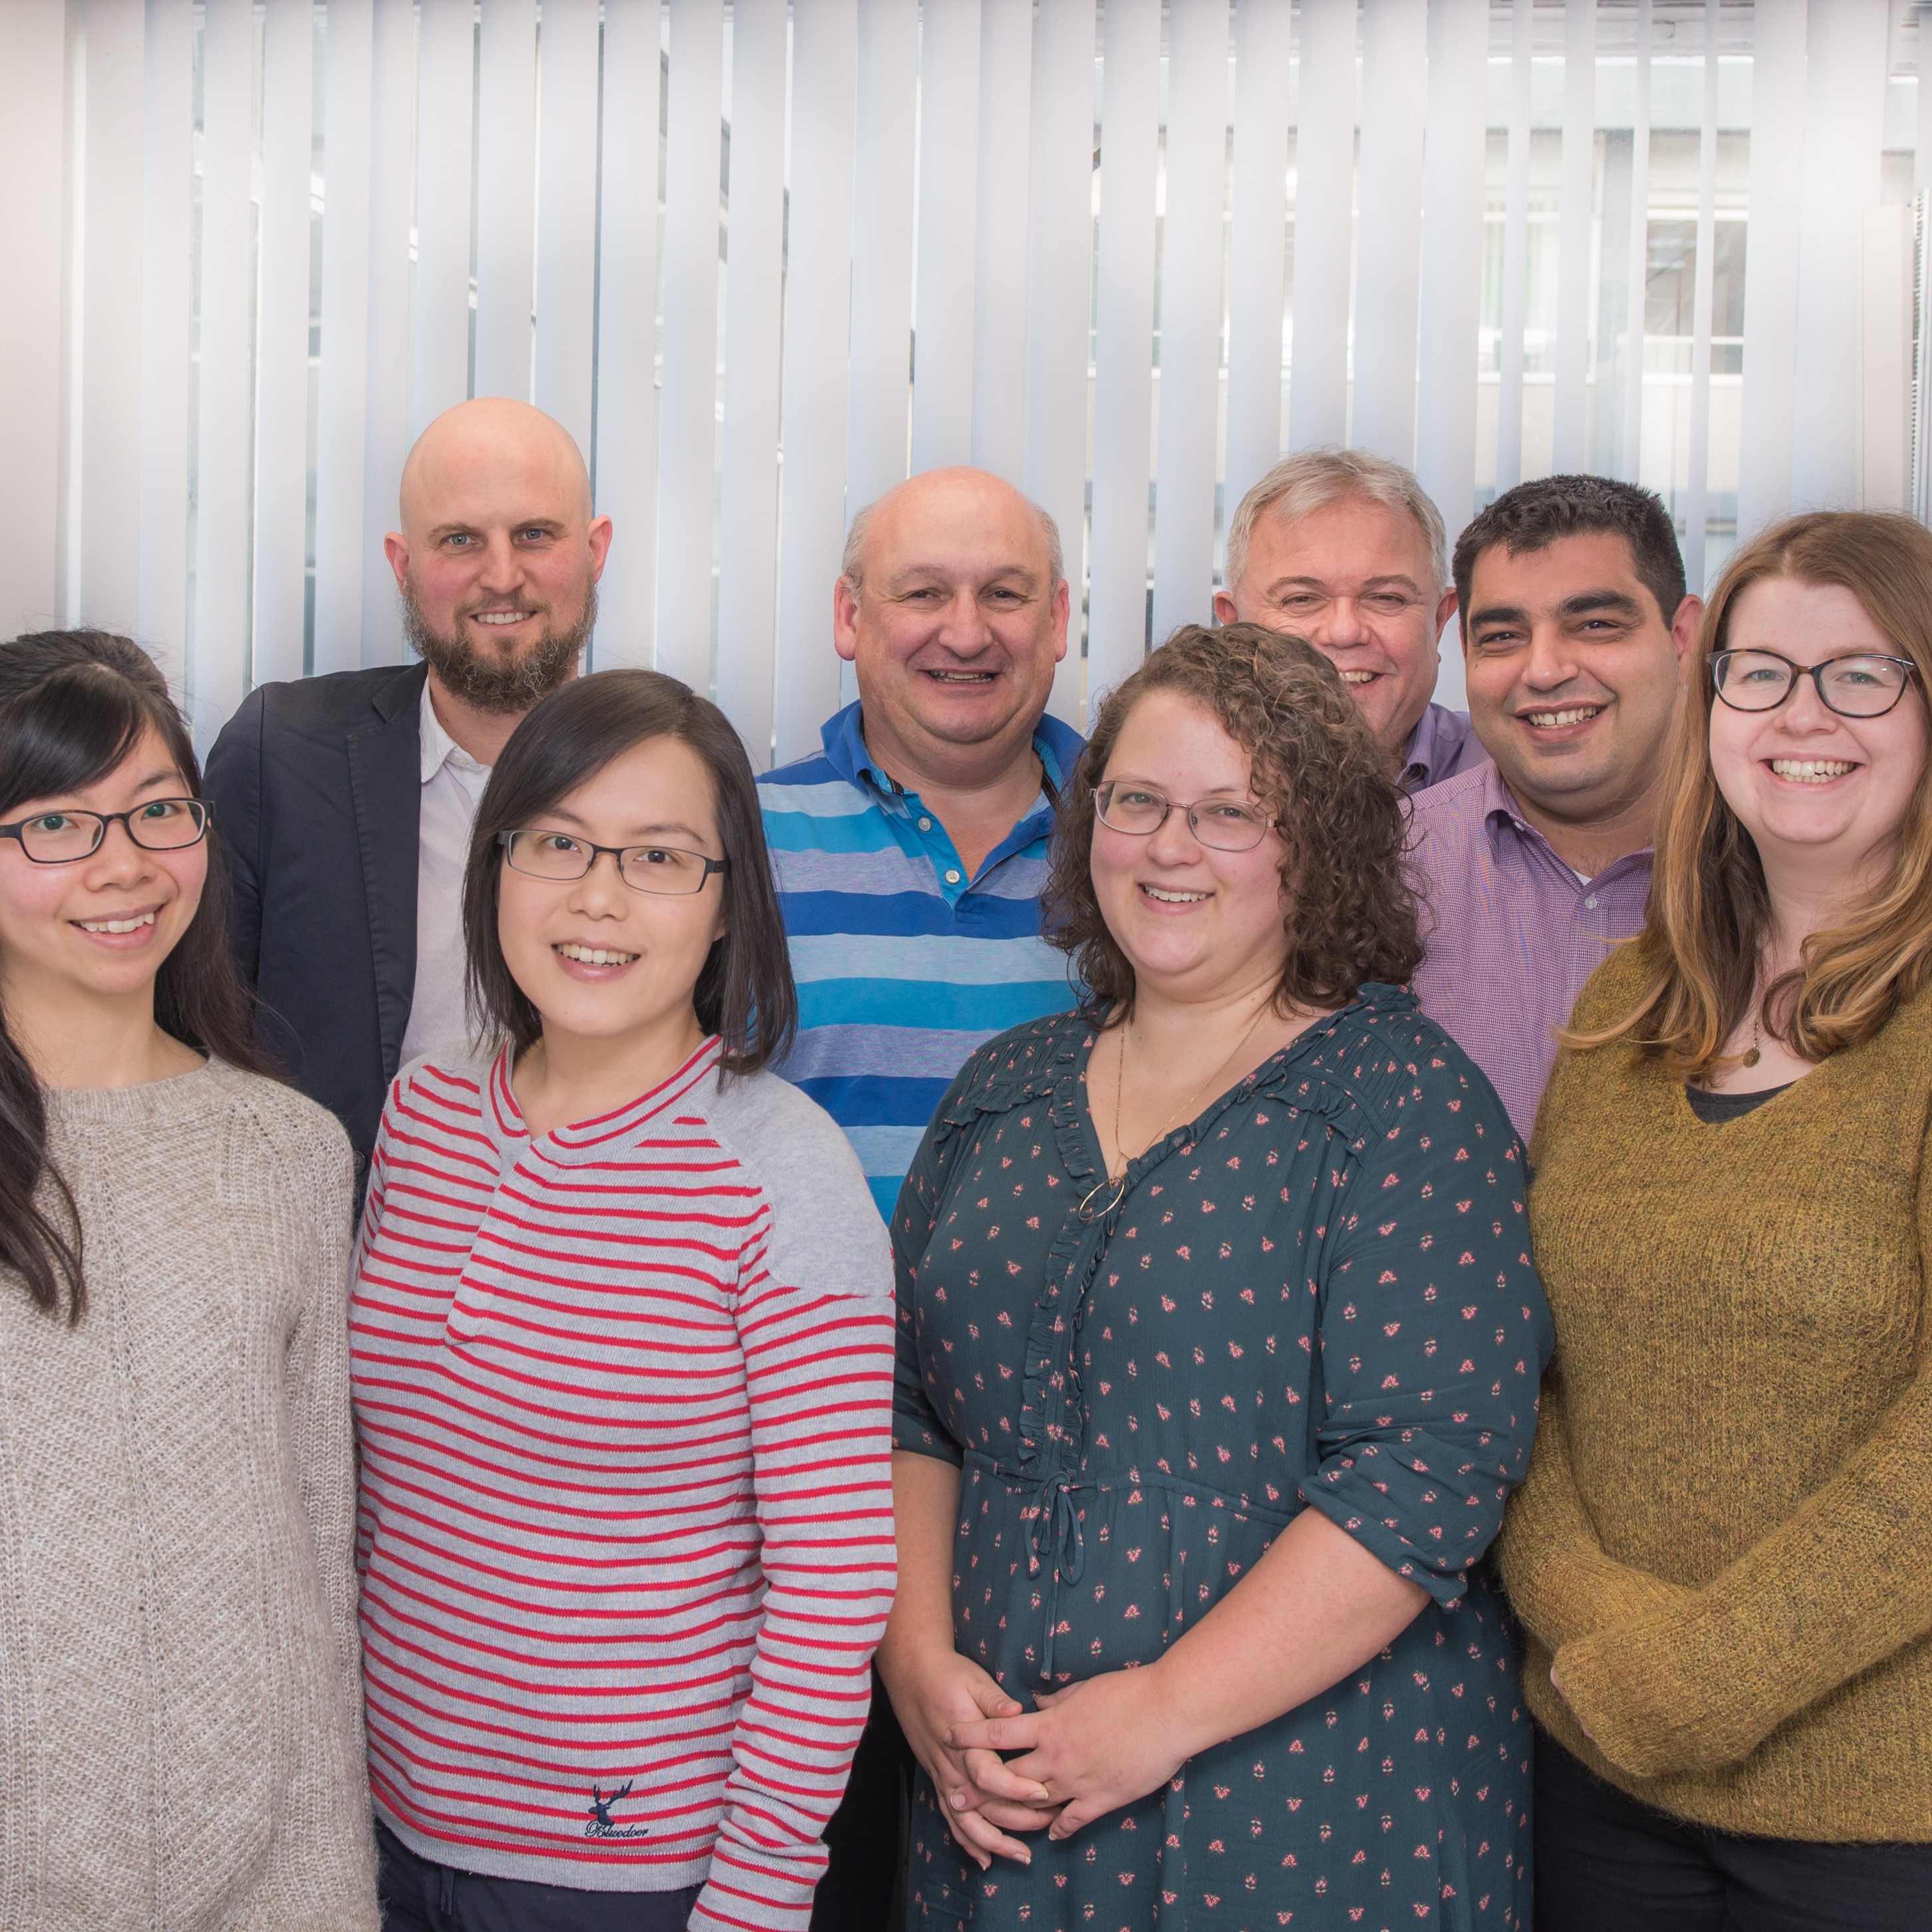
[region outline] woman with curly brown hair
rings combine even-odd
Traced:
[[[893,1217],[900,1324],[894,1463],[901,1586],[878,1662],[920,1766],[908,1901],[911,1922],[1052,1929],[1427,1922],[1450,1929],[1526,1922],[1528,1742],[1509,1631],[1478,1566],[1528,1454],[1547,1319],[1524,1232],[1522,1150],[1489,1083],[1400,987],[1419,956],[1400,797],[1377,742],[1327,661],[1300,641],[1243,625],[1180,632],[1110,696],[1061,809],[1048,924],[1089,993],[1082,1009],[1010,1031],[970,1060],[934,1118]]]

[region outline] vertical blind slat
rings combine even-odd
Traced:
[[[1050,704],[1054,715],[1076,726],[1082,718],[1084,669],[1082,649],[1089,407],[1089,322],[1093,286],[1095,0],[1042,0],[1035,21],[1026,253],[1028,292],[1024,489],[1055,519],[1061,541],[1071,601],[1068,648],[1057,670]]]
[[[1355,345],[1351,441],[1355,445],[1408,466],[1414,459],[1424,130],[1427,100],[1426,0],[1365,0],[1363,17],[1363,70],[1376,78],[1364,89],[1356,247]]]
[[[1160,124],[1160,0],[1110,0],[1103,14],[1100,205],[1097,244],[1088,687],[1089,704],[1137,667],[1144,652],[1148,620],[1148,519],[1152,430],[1152,354],[1156,264],[1155,202]]]
[[[1738,527],[1741,539],[1785,513],[1791,501],[1799,255],[1799,207],[1802,184],[1807,0],[1757,0],[1754,14],[1745,281],[1746,340],[1744,346]]]
[[[418,71],[415,272],[412,287],[410,436],[418,435],[433,418],[470,394],[472,170],[475,34],[472,0],[421,0]]]
[[[567,428],[587,459],[592,441],[596,233],[598,29],[597,0],[544,0],[538,40],[536,342],[533,400]]]
[[[1024,468],[1024,383],[1028,294],[1024,257],[1015,244],[1026,232],[1032,80],[1033,0],[982,0],[980,102],[976,136],[979,177],[976,214],[970,460],[1019,486]]]
[[[1706,587],[1706,554],[1708,531],[1712,352],[1714,280],[1714,211],[1718,134],[1718,53],[1719,0],[1706,0],[1698,206],[1697,208],[1686,504],[1682,550],[1688,585],[1691,592],[1702,596]]]
[[[140,504],[140,399],[144,90],[144,11],[141,0],[93,0],[86,73],[85,166],[88,215],[84,228],[81,381],[80,615],[82,621],[123,632],[133,630],[139,614],[139,547],[129,536],[138,530]]]
[[[769,764],[772,726],[771,676],[776,622],[778,392],[783,232],[787,20],[785,0],[736,0],[734,14],[730,114],[730,218],[721,495],[716,698],[743,738],[756,770]]]
[[[659,138],[662,49],[661,0],[604,0],[598,383],[593,472],[597,507],[614,520],[613,542],[600,590],[600,616],[591,656],[594,667],[652,666],[654,656],[656,499],[656,259],[659,219]]]
[[[370,316],[371,154],[374,13],[370,0],[330,0],[326,16],[324,66],[322,266],[316,462],[315,572],[312,664],[317,673],[352,669],[360,665],[365,557],[362,538]]]
[[[1851,508],[1859,502],[1858,418],[1862,211],[1879,206],[1888,11],[1885,0],[1833,0],[1810,9],[1807,51],[1796,355],[1803,378],[1796,386],[1793,422],[1793,469],[1798,478],[1798,507]]]
[[[853,252],[854,144],[856,73],[856,0],[814,0],[794,16],[787,279],[782,381],[782,469],[775,698],[777,758],[782,763],[814,748],[838,694],[838,662],[830,642],[829,602],[839,566],[847,512],[843,478]]]
[[[199,351],[199,414],[196,441],[196,574],[190,683],[190,710],[199,746],[204,749],[248,689],[248,613],[247,568],[249,464],[250,263],[254,225],[250,191],[253,110],[253,20],[250,0],[207,0],[203,26],[202,240]]]
[[[1294,450],[1345,441],[1347,432],[1348,327],[1354,166],[1357,25],[1355,0],[1303,0],[1294,206],[1294,246],[1288,440]]]
[[[1588,314],[1594,148],[1596,0],[1568,0],[1564,9],[1564,44],[1552,460],[1555,472],[1568,474],[1583,469],[1586,462],[1587,358],[1590,333]]]
[[[1508,158],[1501,319],[1501,346],[1496,484],[1498,494],[1513,487],[1522,478],[1524,417],[1524,329],[1526,320],[1532,92],[1532,0],[1513,0]]]
[[[870,503],[906,476],[908,466],[916,164],[915,130],[919,51],[918,0],[860,0],[858,16],[855,197],[847,481],[854,510]]]
[[[1227,160],[1228,16],[1226,0],[1199,0],[1170,14],[1165,190],[1160,266],[1159,395],[1152,635],[1157,642],[1180,624],[1209,621],[1213,586]]]
[[[314,22],[311,0],[268,0],[263,29],[260,270],[256,357],[253,656],[250,683],[299,678],[304,669],[304,608],[308,459],[308,380]]]
[[[361,662],[366,665],[402,662],[404,654],[400,608],[382,540],[396,519],[398,482],[407,446],[410,414],[411,147],[416,83],[416,25],[412,0],[375,0],[371,50],[370,200],[366,369],[363,445]]]
[[[476,110],[482,136],[476,147],[475,393],[529,400],[531,394],[535,260],[536,0],[486,0],[482,9],[477,59]]]
[[[1646,320],[1648,287],[1648,184],[1652,84],[1652,0],[1639,0],[1636,28],[1635,98],[1631,157],[1626,314],[1624,318],[1621,397],[1620,475],[1628,482],[1642,482]]]
[[[1430,0],[1423,218],[1422,283],[1431,295],[1420,344],[1417,470],[1423,486],[1438,506],[1451,533],[1459,531],[1473,514],[1477,368],[1483,249],[1487,9],[1484,0]]]
[[[190,240],[193,169],[194,25],[192,0],[147,0],[145,54],[144,203],[142,218],[139,560],[136,638],[160,664],[178,699],[183,692],[186,659],[189,427],[192,302]],[[9,442],[14,462],[23,454]],[[29,270],[21,286],[34,286]]]
[[[1292,8],[1290,0],[1238,0],[1235,15],[1235,112],[1232,164],[1225,500],[1230,518],[1242,496],[1279,458],[1282,445],[1288,162]]]
[[[981,11],[980,0],[924,0],[920,40],[917,250],[916,266],[911,467],[914,472],[970,460],[971,437]]]
[[[54,485],[78,454],[62,451],[63,385],[50,378],[67,364],[65,302],[46,299],[0,304],[0,426],[10,459],[0,467],[0,620],[8,635],[61,622],[65,594],[59,568],[63,544],[63,490]],[[68,27],[63,0],[24,0],[0,10],[0,170],[8,181],[46,180],[66,144]],[[62,290],[67,280],[62,193],[47,191],[17,196],[8,211],[10,267],[21,287],[50,292]]]
[[[710,686],[717,426],[720,148],[722,110],[722,0],[670,0],[665,178],[663,368],[658,482],[658,666],[703,692]]]

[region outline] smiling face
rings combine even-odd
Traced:
[[[1682,659],[1694,639],[1702,604],[1689,596],[1666,618],[1636,574],[1629,542],[1618,532],[1592,532],[1562,538],[1540,549],[1514,554],[1500,543],[1485,549],[1474,562],[1465,627],[1466,674],[1472,725],[1514,795],[1528,814],[1574,826],[1606,822],[1657,794],[1680,691]]]
[[[401,493],[401,532],[390,534],[385,544],[403,596],[410,640],[448,691],[482,711],[520,711],[572,674],[595,616],[594,592],[611,537],[610,519],[592,516],[589,483],[580,452],[560,424],[525,404],[483,398],[446,412],[422,435],[406,465]]]
[[[1240,580],[1214,600],[1220,622],[1247,621],[1304,638],[1330,658],[1385,751],[1399,758],[1431,700],[1439,666],[1438,638],[1454,607],[1453,596],[1438,584],[1429,546],[1413,519],[1399,509],[1358,496],[1345,496],[1292,520],[1269,511],[1257,519]]]
[[[124,824],[110,824],[101,846],[89,857],[49,866],[30,861],[17,838],[0,839],[0,1000],[12,1014],[50,1002],[145,1000],[151,1002],[155,974],[187,930],[199,906],[207,876],[206,843],[157,852],[136,844]],[[150,725],[115,770],[94,784],[57,796],[18,801],[0,815],[8,823],[41,818],[53,829],[63,812],[160,813],[163,801],[191,796],[192,789],[158,731]]]
[[[1096,899],[1109,932],[1132,967],[1136,982],[1176,1000],[1210,1000],[1276,980],[1286,955],[1284,919],[1288,903],[1280,876],[1286,853],[1280,835],[1270,829],[1252,850],[1230,853],[1202,845],[1180,806],[1198,801],[1232,800],[1268,814],[1250,794],[1251,759],[1204,705],[1173,691],[1155,689],[1135,703],[1117,736],[1101,782],[1147,787],[1178,804],[1157,831],[1145,836],[1119,832],[1096,820],[1089,866]]]
[[[835,592],[835,641],[840,656],[855,664],[869,748],[889,764],[896,757],[915,773],[948,776],[1000,767],[1026,750],[1052,691],[1054,667],[1066,650],[1069,603],[1066,583],[1054,580],[1046,533],[1030,504],[1009,485],[980,471],[960,469],[928,472],[897,488],[874,506],[866,532],[860,588],[842,578]]]
[[[580,879],[561,881],[532,876],[501,862],[499,938],[511,976],[542,1016],[546,1040],[556,1034],[605,1042],[614,1052],[686,1029],[697,1039],[693,993],[712,944],[725,929],[720,874],[711,874],[698,892],[680,896],[640,891],[624,882],[608,853]],[[699,755],[677,739],[652,738],[622,753],[550,809],[535,814],[526,829],[562,834],[607,847],[662,846],[723,859],[710,776]]]
[[[1756,842],[1768,878],[1805,877],[1835,892],[1875,884],[1890,859],[1909,806],[1925,776],[1929,743],[1926,696],[1916,678],[1894,708],[1879,718],[1844,718],[1821,704],[1814,679],[1798,679],[1786,702],[1772,711],[1744,713],[1713,699],[1708,732],[1713,776],[1725,800]],[[1858,653],[1900,658],[1907,655],[1882,632],[1851,590],[1774,576],[1750,584],[1731,605],[1724,641],[1726,649],[1769,650],[1806,666]]]

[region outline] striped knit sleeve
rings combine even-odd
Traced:
[[[896,1580],[889,1462],[892,1342],[890,1264],[885,1232],[850,1148],[828,1117],[797,1091],[766,1076],[726,1088],[718,1124],[739,1150],[765,1197],[740,1261],[736,1317],[751,1413],[754,1479],[766,1591],[748,1698],[735,1724],[723,1816],[706,1883],[690,1923],[696,1932],[805,1932],[826,1856],[821,1834],[842,1795],[871,1702],[870,1659],[883,1630]]]

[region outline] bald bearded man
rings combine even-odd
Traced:
[[[210,753],[206,778],[232,872],[233,944],[244,976],[260,997],[260,1043],[298,1086],[343,1120],[364,1172],[388,1082],[404,1060],[465,1032],[460,890],[472,823],[490,769],[519,721],[537,700],[574,676],[596,618],[596,590],[611,538],[610,520],[596,514],[583,454],[562,425],[526,404],[492,397],[460,404],[432,422],[408,455],[400,483],[399,524],[384,545],[401,596],[406,632],[420,660],[258,687],[242,704]]]

